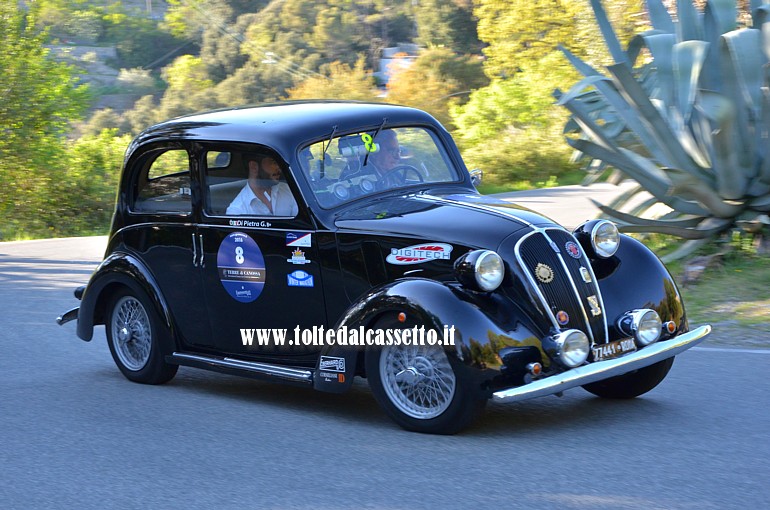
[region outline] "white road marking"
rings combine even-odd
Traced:
[[[722,352],[736,353],[753,354],[761,354],[770,355],[770,349],[756,349],[734,348],[727,348],[705,347],[695,347],[690,350],[695,351]]]

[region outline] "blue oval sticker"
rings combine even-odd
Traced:
[[[243,232],[234,232],[227,236],[220,245],[217,257],[217,264],[220,280],[226,291],[236,300],[245,303],[252,302],[258,298],[264,287],[266,279],[266,274],[264,258],[259,247],[253,239]]]

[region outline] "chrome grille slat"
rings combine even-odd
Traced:
[[[593,343],[606,343],[608,339],[608,332],[603,303],[597,282],[589,262],[581,247],[581,257],[576,259],[566,255],[564,246],[570,241],[574,242],[579,246],[576,239],[569,233],[557,228],[536,229],[523,237],[515,244],[515,255],[531,286],[546,311],[549,319],[556,329],[562,329],[570,327],[582,329]],[[533,275],[538,262],[550,266],[555,274],[553,281],[546,283],[538,282]],[[594,316],[589,313],[587,297],[592,295],[596,296],[601,312],[600,316]],[[556,316],[556,311],[565,311],[569,316],[569,322],[565,325],[559,325]],[[580,266],[586,267],[591,276],[592,283],[584,282],[580,273]]]

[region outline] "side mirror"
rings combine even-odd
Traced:
[[[477,188],[481,184],[483,176],[483,172],[480,168],[476,168],[469,171],[470,175],[472,184]]]

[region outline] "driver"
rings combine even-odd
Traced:
[[[400,148],[396,133],[394,130],[383,130],[377,137],[375,141],[379,146],[379,150],[370,155],[369,162],[374,164],[375,171],[380,178],[394,168],[401,162],[400,152]]]
[[[399,142],[395,131],[386,129],[377,134],[374,141],[379,147],[377,151],[368,154],[365,166],[361,166],[364,159],[363,157],[354,165],[349,165],[341,173],[339,180],[343,180],[360,175],[372,175],[378,180],[400,164],[401,159]]]

